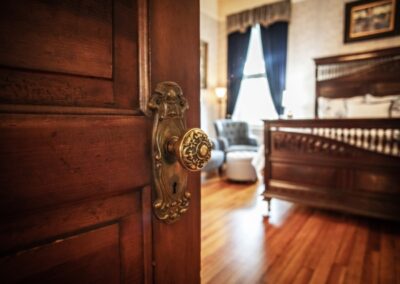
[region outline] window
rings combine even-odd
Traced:
[[[262,125],[262,119],[274,119],[279,118],[277,114],[272,101],[266,75],[264,60],[262,49],[260,27],[258,25],[252,28],[247,57],[243,73],[244,74],[235,108],[233,115],[233,119],[246,121],[253,126]]]

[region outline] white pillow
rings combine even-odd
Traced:
[[[367,95],[359,95],[361,96],[356,96],[349,98],[345,98],[345,103],[346,105],[350,104],[354,104],[365,103],[366,101],[366,99]]]
[[[322,97],[318,97],[318,117],[321,118],[342,118],[346,116],[346,111],[345,100],[341,98],[337,99],[331,99]]]
[[[389,114],[390,108],[392,104],[391,100],[386,102],[374,103],[360,103],[356,104],[356,103],[347,105],[347,118],[389,118]]]
[[[374,96],[370,94],[367,94],[366,97],[366,102],[369,103],[375,103],[386,102],[390,101],[390,102],[394,101],[398,99],[400,99],[400,95],[398,93],[398,95],[380,96]]]

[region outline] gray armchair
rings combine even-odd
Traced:
[[[214,122],[215,130],[216,128],[217,137],[222,147],[221,147],[225,152],[238,151],[258,151],[258,143],[255,137],[251,136],[249,126],[247,122],[241,121],[235,121],[228,119],[221,119]]]
[[[202,171],[207,172],[212,171],[218,169],[218,173],[221,174],[222,167],[225,158],[224,151],[222,151],[220,144],[217,139],[211,138],[210,138],[212,145],[211,157],[207,164],[206,165],[202,170]]]

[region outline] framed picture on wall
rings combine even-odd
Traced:
[[[350,42],[392,36],[399,34],[400,28],[399,17],[400,13],[399,8],[399,0],[364,0],[347,3],[345,6],[345,27],[344,42]]]
[[[200,87],[203,89],[207,88],[207,67],[208,45],[206,41],[201,40],[200,43]]]

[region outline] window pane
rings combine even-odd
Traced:
[[[259,25],[257,25],[252,28],[249,45],[247,57],[243,72],[244,76],[248,75],[259,74],[265,74],[265,68],[263,55],[262,50],[261,38],[260,29]]]
[[[262,125],[262,119],[274,119],[278,118],[278,116],[273,105],[267,81],[265,77],[260,78],[251,78],[243,79],[239,93],[238,99],[236,105],[233,115],[233,119],[238,120],[243,120],[248,122],[252,125]]]

